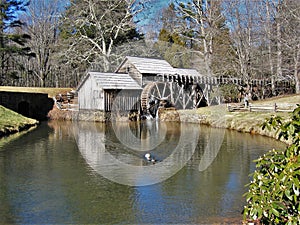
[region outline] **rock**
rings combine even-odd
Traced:
[[[160,121],[165,121],[180,122],[181,120],[180,121],[180,116],[178,112],[175,108],[159,108],[158,111],[158,116]]]

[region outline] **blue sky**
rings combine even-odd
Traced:
[[[168,7],[168,6],[172,0],[150,0],[148,5],[147,6],[146,10],[139,15],[140,22],[138,23],[138,27],[141,28],[142,31],[146,29],[147,29],[148,25],[152,25],[157,21],[155,21],[156,19],[159,15],[161,10],[164,8]]]
[[[142,32],[146,32],[149,28],[149,26],[147,25],[154,25],[155,28],[159,29],[160,27],[158,24],[156,27],[157,20],[156,20],[160,14],[160,13],[162,9],[167,7],[170,3],[176,1],[174,0],[146,0],[147,2],[146,7],[138,16],[139,21],[140,21],[137,25],[138,29]],[[64,8],[64,6],[68,5],[69,1],[62,1],[62,0],[57,2],[62,3],[62,8]],[[39,0],[31,0],[32,4],[35,1],[41,1]],[[52,0],[43,0],[46,2]],[[187,1],[185,0],[178,0],[181,1]],[[151,28],[153,29],[153,26]]]

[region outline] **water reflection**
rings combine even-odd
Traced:
[[[225,130],[226,129],[208,129],[210,128],[207,129],[209,132],[204,133],[209,136],[208,137],[207,143],[204,148],[204,152],[201,158],[199,165],[199,171],[203,171],[207,169],[212,163],[215,158],[216,158],[219,151],[224,140]]]
[[[161,182],[172,176],[180,170],[193,155],[198,141],[199,133],[199,126],[194,125],[188,127],[181,124],[167,123],[156,124],[154,132],[151,126],[148,125],[149,129],[144,129],[145,123],[138,124],[138,138],[132,131],[128,123],[121,123],[113,125],[114,129],[98,124],[88,125],[81,123],[76,123],[73,128],[78,147],[81,153],[91,167],[97,172],[108,179],[118,183],[133,186],[140,186],[149,185]],[[156,164],[148,163],[144,158],[145,152],[150,151],[159,160]],[[153,137],[145,138],[139,138],[147,136],[152,131],[156,144],[152,145],[151,140]],[[148,148],[149,146],[155,146],[155,148]],[[155,137],[159,137],[159,143]],[[145,150],[142,146],[146,146]]]
[[[163,142],[166,137],[166,131],[171,128],[165,123],[161,123],[157,120],[145,120],[147,121],[135,122],[131,122],[127,123],[127,122],[122,123],[118,122],[113,122],[111,125],[112,130],[114,134],[113,134],[123,146],[125,146],[130,149],[137,151],[150,151],[156,148]]]
[[[37,129],[20,137],[12,142],[0,146],[0,217],[2,223],[17,224],[64,224],[68,223],[77,224],[145,224],[187,223],[202,224],[221,223],[233,221],[237,223],[240,219],[244,201],[242,194],[246,192],[244,185],[249,182],[248,174],[255,170],[253,160],[271,148],[284,148],[283,144],[276,142],[272,139],[233,132],[210,128],[203,126],[199,127],[189,124],[165,124],[160,127],[155,124],[153,126],[133,124],[119,124],[117,135],[111,124],[104,124],[82,123],[77,124],[62,122],[53,122],[42,125]],[[136,184],[147,181],[142,172],[132,171],[123,171],[114,164],[110,164],[105,160],[112,158],[134,168],[140,168],[150,169],[151,175],[159,173],[154,168],[165,161],[181,163],[180,158],[187,160],[186,165],[164,181],[151,186],[128,186],[113,182],[103,176],[102,170],[110,176],[114,174],[118,179],[122,175]],[[154,165],[147,164],[143,158],[144,151],[137,151],[124,145],[123,140],[130,142],[132,136],[127,134],[129,128],[135,137],[145,140],[141,145],[146,146],[151,134],[160,130],[165,134],[164,141],[150,151],[163,161]],[[171,156],[177,146],[181,146],[183,151],[179,151]],[[118,134],[125,134],[122,142],[118,138]],[[187,134],[184,138],[180,138],[183,132]],[[172,169],[167,163],[165,168]],[[98,163],[104,163],[105,168]],[[223,136],[222,140],[216,139]],[[97,170],[101,170],[100,176]]]

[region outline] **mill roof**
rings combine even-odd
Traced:
[[[195,69],[189,69],[177,68],[175,69],[177,74],[181,75],[185,76],[184,75],[188,76],[192,76],[196,77],[203,76]]]
[[[122,68],[125,63],[128,62],[132,64],[141,74],[176,74],[176,71],[166,60],[149,58],[135,57],[127,56],[117,69],[116,72],[118,72],[120,68]]]
[[[138,83],[132,78],[127,74],[110,73],[92,72],[88,72],[88,73],[77,89],[79,90],[85,82],[91,75],[99,87],[103,89],[109,89],[130,90],[140,90],[142,89]]]

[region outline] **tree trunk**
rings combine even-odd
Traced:
[[[296,93],[299,94],[300,94],[300,78],[299,69],[300,71],[299,67],[300,53],[300,46],[297,46],[297,48],[295,52],[294,61],[294,73],[295,85]]]
[[[108,58],[108,57],[104,55],[103,57],[103,61],[104,65],[103,64],[104,70],[104,72],[110,72],[111,70],[111,63]]]
[[[271,80],[271,85],[272,93],[275,94],[275,82],[274,71],[274,67],[272,53],[272,42],[270,41],[272,37],[271,31],[272,27],[271,18],[269,1],[266,1],[266,10],[267,16],[266,20],[267,20],[266,26],[267,40],[269,40],[268,43],[268,57],[270,70]]]
[[[40,71],[39,77],[40,79],[40,87],[45,87],[46,83],[45,85],[45,80],[46,78],[43,72],[44,71]]]
[[[282,43],[281,45],[282,37],[282,33],[281,28],[282,26],[280,18],[280,14],[282,13],[280,2],[278,5],[277,15],[278,13],[276,20],[276,28],[277,36],[276,34],[277,44],[277,71],[276,76],[274,79],[272,76],[272,94],[274,95],[276,94],[275,85],[275,81],[273,81],[273,79],[275,80],[280,77],[282,77]]]

